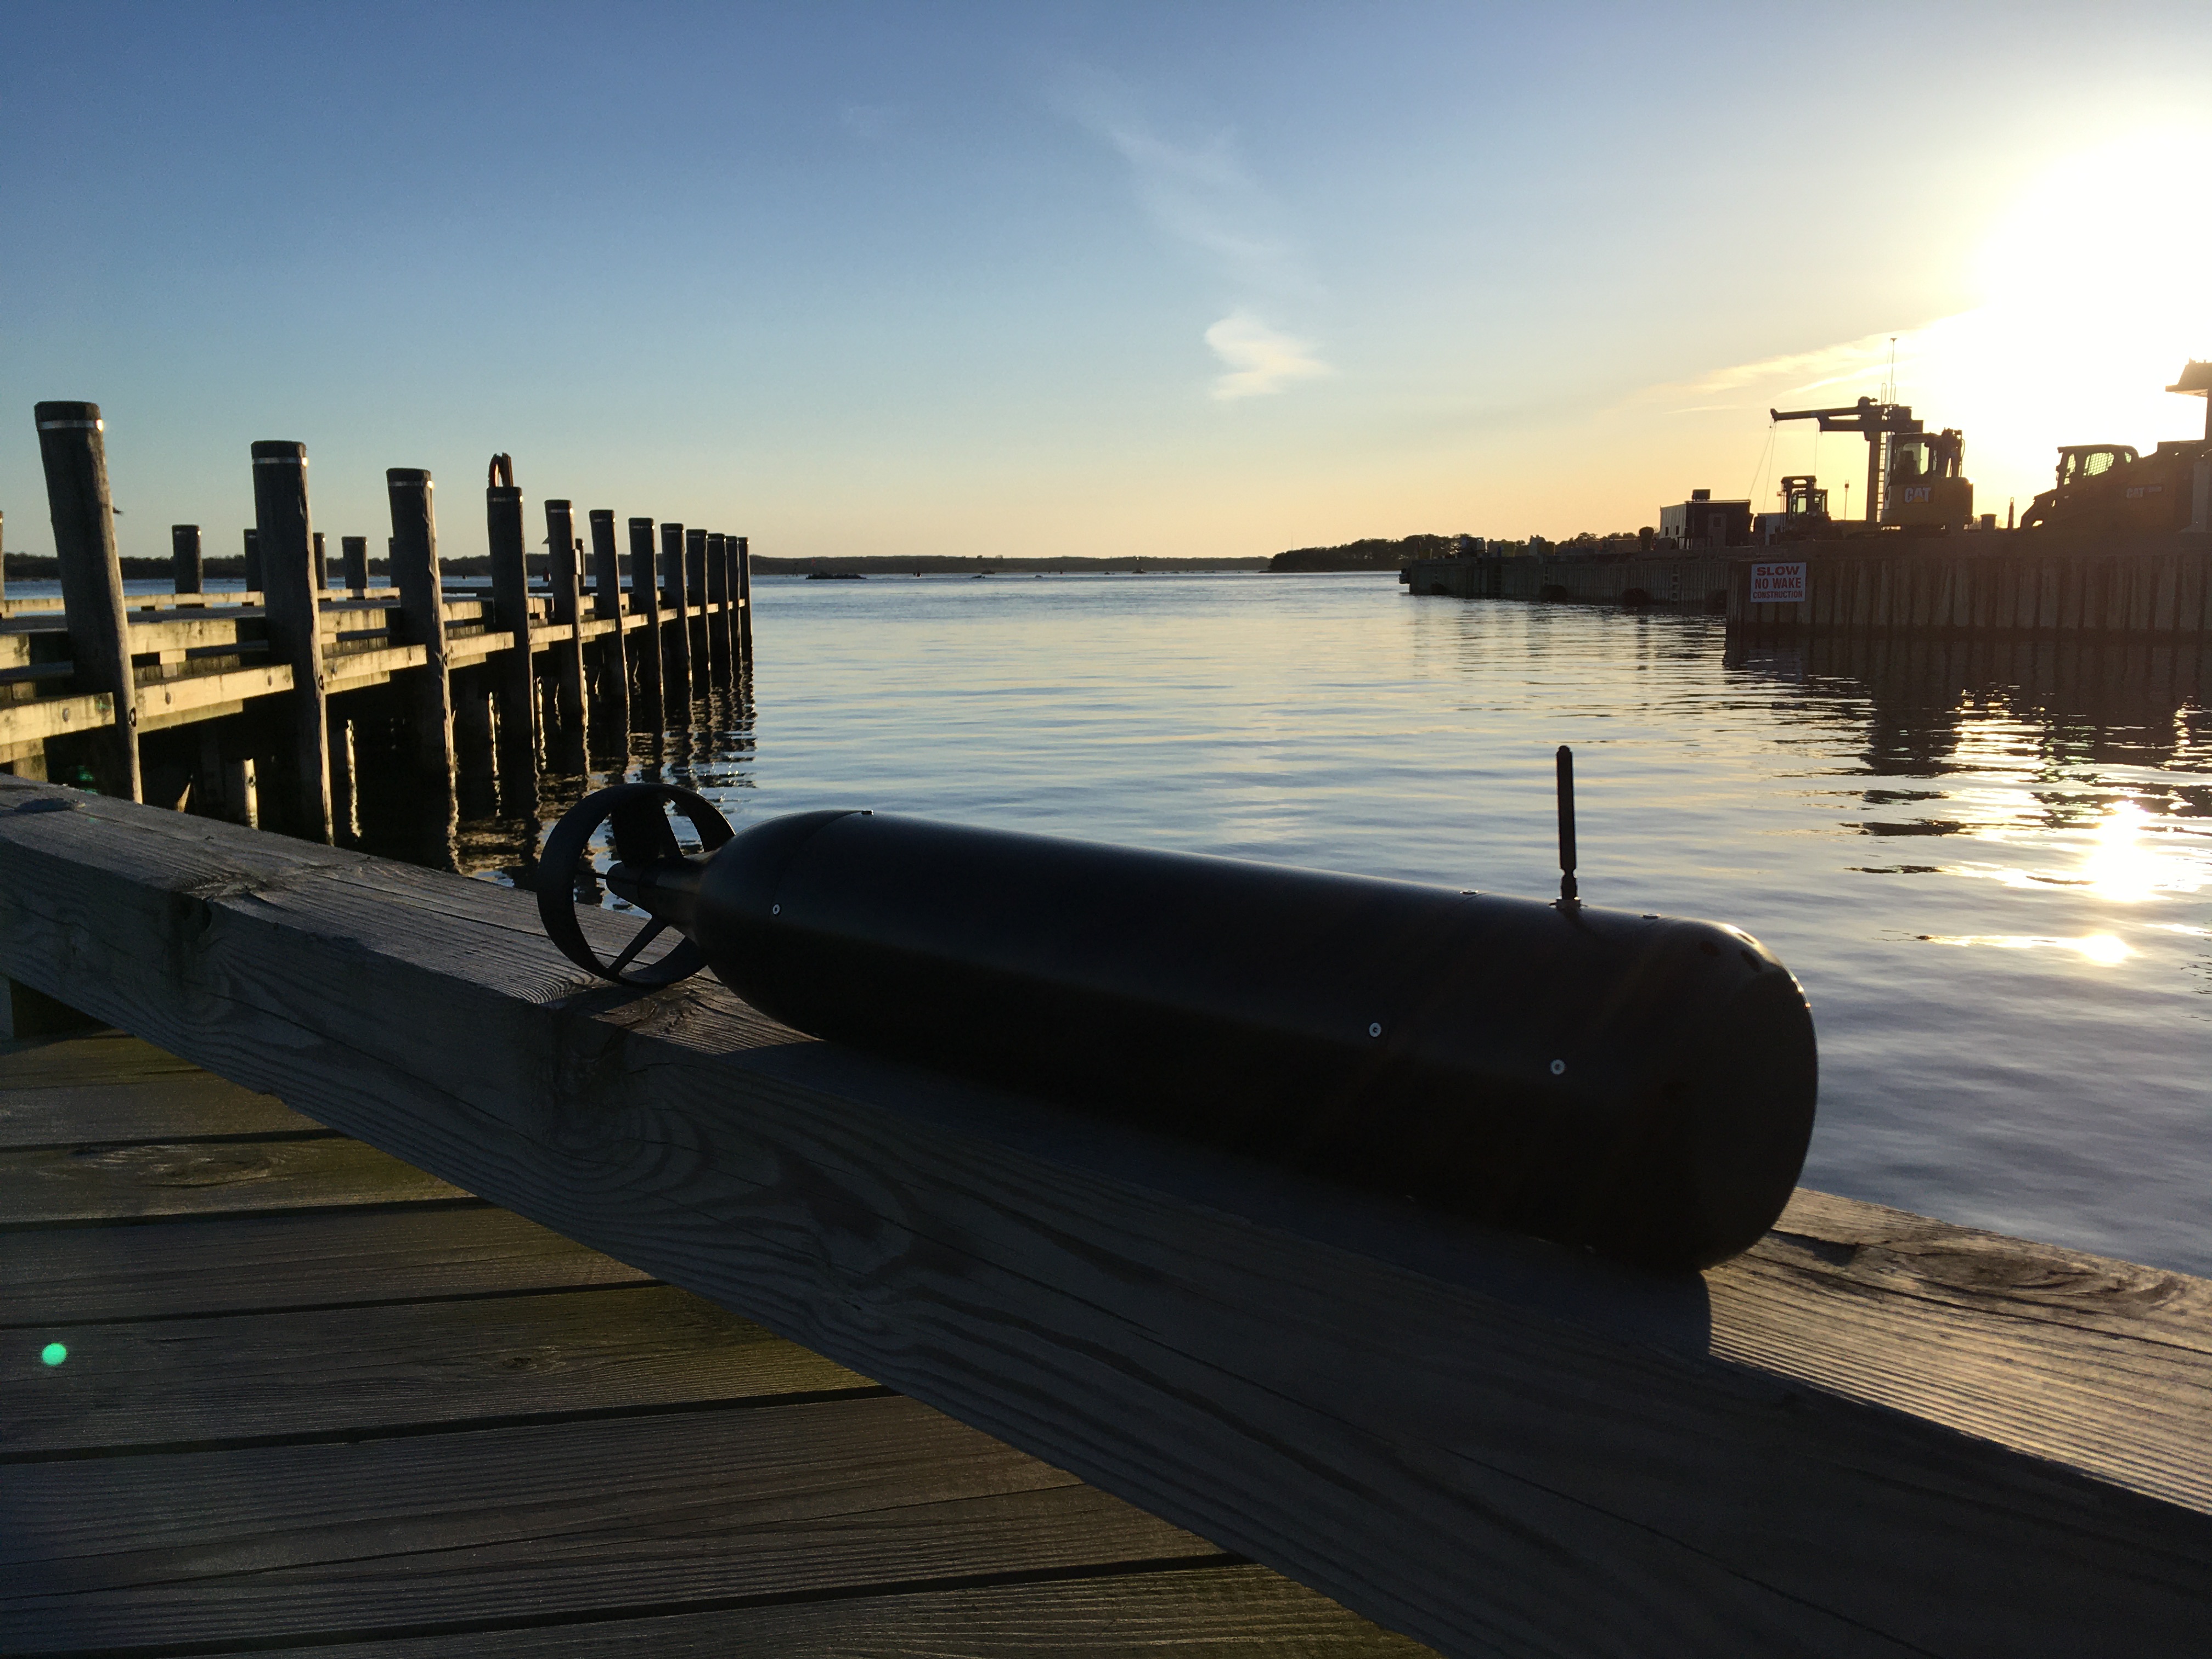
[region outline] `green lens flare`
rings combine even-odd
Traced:
[[[58,1366],[67,1358],[68,1351],[64,1345],[59,1342],[52,1342],[44,1346],[40,1358],[46,1366]]]

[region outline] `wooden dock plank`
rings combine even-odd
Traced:
[[[0,1228],[83,1222],[459,1199],[468,1196],[461,1189],[357,1140],[328,1133],[322,1139],[132,1144],[82,1148],[49,1147],[0,1151]]]
[[[1220,1556],[1207,1544],[906,1398],[874,1396],[825,1402],[313,1445],[16,1465],[7,1472],[8,1527],[0,1540],[0,1620],[13,1655],[318,1635],[398,1633],[440,1621],[488,1621],[678,1604],[689,1599],[763,1595],[1144,1561],[1195,1561]]]
[[[649,1284],[531,1296],[71,1327],[65,1364],[49,1368],[30,1341],[0,1346],[1,1463],[63,1453],[216,1445],[261,1439],[417,1431],[427,1426],[871,1389],[870,1381],[680,1290]]]
[[[294,1638],[362,1650],[464,1651],[505,1630],[556,1653],[603,1638],[672,1644],[726,1636],[732,1607],[776,1614],[740,1621],[781,1644],[849,1651],[855,1642],[988,1644],[975,1650],[1091,1650],[1140,1637],[1148,1650],[1413,1656],[1426,1651],[1257,1566],[1215,1566],[1222,1554],[997,1446],[988,1452],[1016,1477],[890,1504],[893,1540],[919,1517],[951,1572],[903,1543],[870,1549],[887,1530],[876,1516],[848,1513],[849,1468],[813,1457],[824,1423],[840,1445],[846,1419],[829,1417],[775,1441],[781,1461],[829,1473],[835,1512],[744,1517],[737,1576],[696,1535],[726,1519],[684,1498],[662,1511],[625,1503],[617,1522],[640,1522],[614,1549],[647,1571],[602,1571],[573,1603],[513,1596],[492,1609],[453,1565],[464,1554],[506,1589],[581,1547],[598,1561],[604,1536],[542,1548],[495,1519],[487,1557],[453,1544],[454,1519],[435,1505],[395,1516],[388,1492],[371,1491],[364,1510],[349,1457],[328,1478],[251,1456],[409,1440],[394,1484],[459,1498],[469,1527],[489,1511],[545,1513],[543,1492],[519,1492],[479,1450],[487,1431],[621,1424],[610,1460],[627,1472],[684,1463],[719,1490],[731,1483],[714,1413],[883,1397],[865,1377],[495,1208],[426,1206],[16,1232],[0,1258],[0,1323],[62,1322],[0,1348],[1,1536],[47,1528],[35,1467],[142,1470],[195,1457],[188,1506],[228,1508],[215,1548],[268,1549],[263,1480],[321,1496],[289,1521],[321,1542],[291,1555],[272,1579],[286,1636],[263,1636],[270,1598],[252,1598],[214,1645]],[[72,1522],[100,1557],[107,1531],[162,1587],[91,1583],[71,1550],[0,1549],[9,1652],[70,1651],[136,1630],[142,1650],[173,1648],[176,1607],[234,1607],[232,1560],[208,1561],[209,1540],[152,1536],[146,1480],[123,1475],[96,1487]],[[184,1143],[239,1127],[238,1110],[284,1109],[112,1030],[0,1048],[0,1122],[23,1101],[134,1096],[129,1125]],[[592,1530],[607,1522],[590,1459],[569,1499]],[[59,1368],[38,1358],[41,1339],[60,1334],[70,1352]],[[807,1555],[811,1577],[795,1589],[780,1565],[791,1552]],[[793,1502],[788,1470],[775,1470],[775,1503]],[[364,1574],[356,1539],[367,1538],[382,1567]],[[949,1427],[939,1415],[909,1408],[928,1432]]]
[[[1416,1659],[1430,1651],[1256,1565],[1208,1565],[1172,1571],[787,1602],[739,1603],[712,1610],[600,1622],[433,1635],[345,1646],[343,1659],[1133,1659],[1133,1656],[1206,1656],[1206,1659]],[[332,1650],[287,1648],[268,1653],[267,1659],[305,1659]]]
[[[417,1206],[390,1210],[324,1209],[304,1212],[196,1218],[186,1226],[72,1227],[12,1233],[0,1253],[0,1326],[54,1329],[81,1323],[488,1297],[649,1282],[648,1275],[506,1211],[486,1206]]]
[[[181,1133],[200,1139],[261,1134],[315,1134],[324,1129],[272,1097],[244,1089],[118,1032],[108,1032],[1,1046],[0,1081],[0,1148],[48,1147],[173,1139]]]

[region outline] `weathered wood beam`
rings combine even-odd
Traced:
[[[214,717],[214,711],[232,712],[246,700],[290,691],[294,687],[293,670],[288,663],[183,676],[140,687],[141,730],[144,732]]]
[[[99,692],[36,700],[0,702],[0,747],[31,743],[113,726],[113,697],[107,692]]]
[[[543,939],[525,894],[45,785],[0,779],[0,969],[465,1188],[718,1303],[1453,1654],[2023,1655],[2193,1651],[2212,1575],[2212,1284],[1805,1193],[1762,1246],[1705,1276],[1666,1280],[1248,1170],[1231,1160],[799,1037],[697,981],[648,997],[583,981]]]

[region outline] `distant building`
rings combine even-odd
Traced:
[[[1710,548],[1749,545],[1752,530],[1751,502],[1747,499],[1715,501],[1709,489],[1692,489],[1689,501],[1662,507],[1658,535],[1673,541],[1678,548]]]

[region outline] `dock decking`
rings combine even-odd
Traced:
[[[1036,1654],[1146,1651],[1419,1658],[1418,1644],[791,1342],[131,1037],[103,1031],[0,1044],[0,1650],[14,1656],[313,1650],[348,1656]]]

